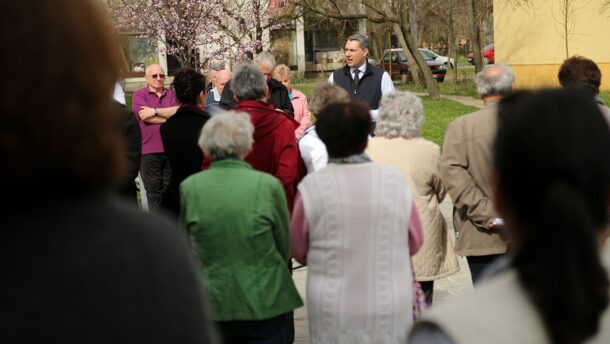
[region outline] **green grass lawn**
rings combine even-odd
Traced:
[[[422,101],[424,108],[425,121],[422,130],[422,136],[427,139],[437,144],[442,147],[443,145],[445,131],[449,123],[460,116],[476,111],[478,108],[461,104],[451,100],[443,99],[435,101],[430,99],[427,97],[422,97]]]
[[[473,79],[466,79],[458,81],[451,81],[447,80],[442,83],[437,83],[440,93],[444,95],[452,95],[463,96],[478,97],[474,83]],[[396,89],[402,91],[418,92],[423,93],[427,93],[427,90],[424,88],[419,88],[412,84],[396,84]]]

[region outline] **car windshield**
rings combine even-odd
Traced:
[[[420,52],[424,58],[424,59],[428,60],[432,60],[435,59],[435,54],[432,53],[432,52],[424,50],[420,50]]]
[[[406,56],[402,50],[400,50],[399,52],[398,50],[399,57],[402,63],[403,62],[407,62],[407,60]]]
[[[432,53],[427,51],[421,50],[420,51],[421,55],[423,56],[425,60],[433,60],[435,57],[436,56]],[[402,50],[400,50],[399,52],[398,50],[399,57],[401,61],[406,63],[407,61],[407,60],[406,56]]]

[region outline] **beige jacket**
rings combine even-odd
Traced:
[[[505,253],[507,249],[507,245],[497,230],[485,228],[488,221],[497,216],[493,206],[491,185],[492,163],[492,147],[497,127],[497,104],[490,104],[476,112],[461,117],[455,120],[448,126],[445,136],[441,164],[441,174],[443,182],[454,203],[453,219],[457,237],[455,251],[459,256],[478,256]]]
[[[401,172],[412,189],[413,198],[422,222],[424,233],[424,244],[413,258],[414,269],[418,280],[423,281],[430,281],[445,277],[459,271],[457,257],[453,252],[454,241],[452,235],[449,235],[446,221],[440,211],[439,204],[444,199],[446,192],[440,178],[440,148],[435,144],[422,138],[416,138],[407,140],[402,138],[390,139],[375,137],[369,141],[367,153],[372,160],[378,163],[393,166]]]

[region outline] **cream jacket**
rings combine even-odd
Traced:
[[[413,258],[414,270],[419,281],[431,281],[445,277],[459,271],[457,257],[453,252],[454,240],[448,231],[447,224],[439,208],[439,203],[443,201],[446,192],[440,178],[440,148],[435,144],[422,138],[405,139],[401,138],[390,139],[376,137],[369,140],[367,153],[372,160],[378,163],[393,166],[401,172],[407,182],[411,186],[414,201],[420,216],[424,231],[424,244]]]

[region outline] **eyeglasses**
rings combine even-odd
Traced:
[[[153,74],[149,76],[154,79],[160,78],[158,79],[163,79],[165,78],[165,74]]]

